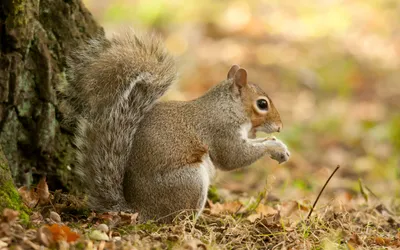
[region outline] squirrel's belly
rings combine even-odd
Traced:
[[[200,164],[200,174],[201,182],[203,183],[202,187],[203,189],[201,192],[201,196],[199,200],[199,204],[198,207],[200,208],[197,215],[199,216],[202,212],[204,208],[207,198],[208,190],[210,183],[213,178],[215,174],[215,169],[214,165],[211,160],[209,154],[205,154],[207,155],[204,155]]]
[[[207,176],[210,182],[211,179],[212,180],[215,174],[215,167],[210,158],[209,154],[205,154],[207,155],[204,155],[200,164],[200,167],[205,169]]]

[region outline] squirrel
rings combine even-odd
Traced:
[[[167,51],[159,37],[153,34],[139,34],[131,30],[108,39],[96,38],[91,40],[71,54],[67,59],[67,97],[77,121],[75,140],[77,151],[76,171],[85,186],[89,207],[98,212],[119,211],[127,211],[138,212],[139,223],[151,220],[170,222],[180,211],[195,211],[196,216],[200,215],[206,203],[208,188],[216,169],[231,170],[242,168],[267,155],[281,163],[289,159],[290,154],[285,144],[274,137],[256,138],[256,131],[262,131],[268,133],[279,132],[283,128],[280,116],[271,99],[257,84],[248,82],[248,75],[246,70],[235,64],[229,70],[226,78],[199,98],[189,101],[158,101],[177,79],[177,68],[174,59]]]

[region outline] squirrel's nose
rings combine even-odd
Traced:
[[[276,132],[280,132],[283,126],[282,122],[281,124],[280,122],[278,125],[277,123],[277,128]]]

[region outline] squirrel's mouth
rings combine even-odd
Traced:
[[[257,132],[262,132],[268,134],[277,133],[275,132],[280,132],[281,128],[281,126],[274,124],[265,124],[260,126],[254,127],[252,128],[249,133],[249,138],[251,138],[251,136],[255,136],[253,137],[255,138]]]
[[[242,127],[242,136],[243,138],[254,139],[257,137],[257,133],[259,132],[267,134],[271,134],[273,133],[280,132],[281,128],[281,126],[274,124],[264,124],[259,126],[253,127],[247,127],[246,129],[246,126]]]

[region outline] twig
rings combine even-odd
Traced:
[[[329,177],[322,188],[317,197],[307,217],[307,221],[308,220],[312,213],[322,193],[329,182],[330,180],[336,172],[340,167],[339,164]]]

